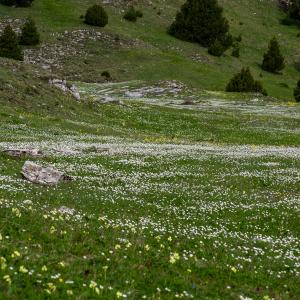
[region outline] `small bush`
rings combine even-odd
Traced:
[[[284,58],[281,53],[280,50],[279,45],[276,38],[275,37],[270,41],[268,50],[264,55],[262,66],[262,69],[269,72],[275,73],[280,71],[285,67]]]
[[[29,17],[21,30],[21,35],[19,41],[21,45],[35,45],[39,44],[40,40],[40,36],[38,32],[34,21],[30,18]]]
[[[223,45],[222,44],[219,40],[215,40],[208,49],[209,54],[213,55],[214,56],[219,57],[223,54],[225,50]]]
[[[242,43],[242,35],[240,34],[239,36],[235,37],[234,41],[235,39],[235,41],[240,43],[241,41]]]
[[[12,29],[10,25],[6,26],[1,36],[0,37],[0,56],[2,57],[11,58],[17,60],[23,60],[23,55],[21,47],[20,47],[18,42],[18,38],[16,34]]]
[[[267,95],[266,91],[263,88],[262,84],[258,81],[254,80],[249,68],[244,68],[230,80],[226,88],[227,93],[228,92],[256,92],[261,93],[265,95]]]
[[[89,25],[101,27],[105,27],[108,23],[108,16],[106,12],[102,6],[98,5],[94,5],[89,8],[88,9],[85,16],[85,23]]]
[[[128,21],[132,22],[136,22],[137,20],[137,15],[136,11],[133,6],[131,6],[124,15],[124,17],[123,18]]]
[[[294,91],[294,95],[296,102],[300,102],[300,80],[299,80],[296,87]]]
[[[138,18],[142,18],[143,16],[143,12],[139,10],[136,10],[136,15]]]
[[[107,71],[103,71],[101,74],[101,76],[107,78],[105,79],[110,79],[111,77],[110,73]]]

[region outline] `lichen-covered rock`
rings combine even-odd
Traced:
[[[31,161],[26,161],[22,168],[22,172],[21,173],[24,177],[25,178],[31,182],[44,185],[55,185],[59,183],[60,181],[71,180],[71,177],[70,177],[59,171],[51,167],[44,167],[37,164]]]
[[[3,152],[11,156],[15,157],[30,156],[34,157],[41,156],[43,152],[38,149],[6,149],[8,150],[4,150]]]

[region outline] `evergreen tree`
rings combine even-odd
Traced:
[[[182,4],[181,11],[177,13],[176,19],[170,27],[168,33],[180,39],[188,41],[197,42],[203,46],[208,47],[217,40],[222,41],[228,32],[229,28],[228,21],[222,16],[223,10],[218,4],[216,0],[187,0],[185,4]]]
[[[15,0],[0,0],[0,3],[7,6],[12,6],[16,5],[16,4]]]
[[[16,6],[21,7],[28,7],[32,5],[33,0],[16,0]]]
[[[19,60],[23,60],[23,55],[22,50],[18,43],[18,38],[16,34],[9,25],[4,29],[4,30],[1,36],[0,37],[0,56],[14,59]]]
[[[263,64],[262,62],[262,68],[263,70],[275,73],[281,71],[285,66],[284,62],[284,58],[281,53],[280,50],[279,45],[276,38],[274,36],[274,38],[270,40],[268,52],[264,54]]]
[[[231,55],[234,57],[239,58],[240,56],[240,48],[238,43],[235,43],[233,46],[233,47]]]
[[[11,6],[24,7],[28,7],[32,5],[33,0],[0,0],[0,3],[4,5]]]
[[[39,44],[40,40],[40,37],[35,24],[34,20],[30,18],[29,17],[21,30],[20,43],[22,45],[35,45]]]
[[[290,1],[289,14],[291,18],[292,18],[300,21],[300,0],[292,0]]]
[[[88,9],[85,16],[85,23],[89,25],[95,26],[104,27],[108,24],[108,16],[106,12],[102,6],[98,5],[94,5],[89,8]]]
[[[296,87],[294,91],[294,95],[296,102],[300,102],[300,80],[299,80]]]
[[[230,80],[226,88],[227,93],[228,92],[257,92],[261,93],[265,95],[267,94],[265,90],[263,89],[262,84],[258,81],[254,80],[249,68],[244,68]]]

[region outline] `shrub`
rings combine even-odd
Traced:
[[[126,20],[132,22],[136,22],[137,20],[137,15],[136,11],[132,5],[126,12],[123,17]]]
[[[265,90],[263,89],[262,84],[258,81],[254,80],[249,68],[244,68],[230,80],[226,88],[227,93],[228,92],[256,92],[261,93],[265,95],[267,94]]]
[[[262,69],[266,71],[268,71],[274,73],[281,71],[285,66],[284,62],[284,58],[281,53],[280,50],[279,45],[276,38],[274,36],[274,38],[270,40],[268,52],[264,54],[264,57],[262,65]]]
[[[101,74],[101,76],[107,78],[105,79],[110,79],[111,77],[110,73],[107,71],[103,71]]]
[[[23,55],[22,50],[18,43],[18,38],[16,34],[9,25],[7,26],[6,26],[1,36],[0,37],[0,56],[14,59],[19,60],[23,60]]]
[[[290,1],[289,12],[289,16],[294,19],[299,20],[300,20],[300,0],[292,0]]]
[[[235,37],[235,41],[238,42],[242,42],[242,35],[240,34],[239,36]]]
[[[222,41],[228,32],[229,30],[229,25],[227,20],[223,16],[223,9],[218,5],[217,0],[187,0],[182,6],[180,11],[178,12],[175,20],[168,30],[169,33],[177,38],[184,40],[198,43],[205,47],[208,47],[217,40]]]
[[[136,10],[136,15],[138,18],[142,18],[143,16],[143,12],[139,10]]]
[[[27,7],[31,6],[31,5],[33,1],[34,0],[0,0],[0,3],[4,5],[10,6]]]
[[[221,42],[217,39],[213,42],[215,43],[212,43],[208,49],[209,54],[211,54],[211,55],[219,57],[224,53],[225,49]]]
[[[105,27],[108,23],[108,16],[106,12],[102,6],[98,5],[94,5],[89,8],[88,9],[85,16],[85,23],[89,25],[101,27]]]
[[[16,0],[16,6],[23,7],[28,7],[32,5],[33,0]]]
[[[21,30],[21,35],[19,41],[21,45],[35,45],[39,44],[40,40],[40,36],[37,30],[34,20],[30,18],[29,17]]]
[[[300,102],[300,80],[299,80],[296,87],[294,91],[294,95],[296,102]]]
[[[233,47],[231,55],[234,57],[239,58],[240,56],[240,48],[238,44],[236,42],[233,46]]]

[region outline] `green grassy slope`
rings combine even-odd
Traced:
[[[276,1],[242,0],[240,1],[221,1],[231,26],[231,32],[235,35],[242,34],[241,58],[237,59],[230,56],[230,50],[224,57],[216,58],[208,55],[206,50],[194,44],[179,41],[167,35],[165,30],[172,21],[178,9],[183,1],[152,1],[152,5],[142,1],[139,7],[144,13],[144,17],[135,24],[124,21],[122,17],[124,5],[106,6],[109,13],[109,25],[105,28],[98,31],[119,36],[125,40],[138,42],[130,47],[117,47],[97,41],[85,43],[86,50],[89,55],[82,55],[82,57],[69,57],[64,62],[64,75],[77,74],[80,79],[87,80],[91,78],[100,80],[102,69],[108,69],[117,80],[140,79],[145,80],[178,79],[190,85],[201,89],[216,90],[224,90],[229,78],[243,66],[250,66],[257,79],[262,73],[262,81],[271,96],[287,99],[292,99],[292,91],[300,74],[294,67],[294,62],[300,59],[298,28],[282,26],[279,22],[283,15],[276,5]],[[50,36],[51,32],[80,29],[89,27],[83,24],[79,17],[93,1],[81,1],[69,0],[56,1],[46,0],[44,1],[36,1],[32,8],[26,9],[9,8],[1,6],[0,17],[8,17],[23,18],[29,15],[34,17],[43,34],[43,40],[50,45],[57,41]],[[278,37],[287,61],[287,66],[282,75],[275,75],[262,72],[259,66],[270,39],[274,35]],[[193,60],[197,57],[198,61]]]

